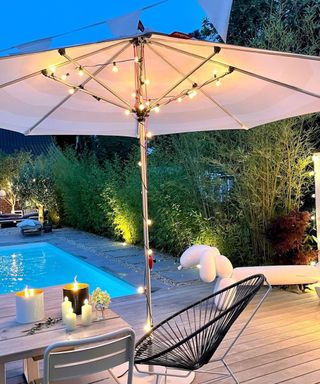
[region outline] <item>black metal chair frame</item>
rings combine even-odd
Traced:
[[[157,383],[160,376],[169,376],[185,378],[194,372],[217,374],[219,376],[206,382],[213,382],[231,376],[237,384],[239,383],[232,371],[224,359],[242,334],[272,289],[262,273],[248,277],[208,296],[177,312],[168,318],[161,322],[139,340],[136,345],[135,366],[139,373],[157,374]],[[239,330],[236,336],[223,354],[218,359],[212,357],[233,324],[264,284],[266,284],[267,289],[246,320]],[[204,365],[215,361],[221,361],[227,370],[227,373],[200,370]],[[159,373],[138,369],[140,364],[152,366],[161,366],[166,367],[165,373]],[[168,368],[181,370],[181,375],[168,373]],[[198,317],[202,323],[197,326]],[[198,308],[198,314],[195,313]]]

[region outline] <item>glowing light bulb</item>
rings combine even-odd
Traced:
[[[161,112],[160,111],[160,107],[161,106],[157,105],[152,109],[157,113]]]
[[[216,78],[217,76],[217,71],[215,68],[212,73],[213,73],[213,77]]]
[[[130,113],[130,110],[126,110],[124,111],[125,115],[130,115],[131,111]]]
[[[124,242],[121,244],[125,247],[127,244],[128,243]]]
[[[116,62],[113,62],[113,64],[112,71],[116,73],[116,71],[117,73],[119,69],[118,68]]]
[[[315,174],[315,172],[314,171],[310,171],[309,174],[309,176],[314,176]]]
[[[196,267],[199,269],[201,269],[201,265],[199,264],[198,263]]]
[[[138,164],[139,167],[143,166],[142,165],[141,161],[139,161]]]
[[[136,93],[134,92],[131,94],[132,98],[135,98],[136,97]]]
[[[139,58],[137,56],[134,58],[134,62],[138,63],[139,62]]]
[[[312,215],[311,218],[311,220],[315,220],[315,215]]]
[[[144,84],[149,85],[150,84],[150,80],[148,79],[147,78],[144,82]]]
[[[145,105],[142,103],[141,103],[138,108],[139,108],[140,111],[143,111],[145,109]]]
[[[68,93],[69,91],[70,96],[71,95],[75,93],[75,89],[73,88],[69,88]]]
[[[146,137],[150,139],[151,138],[153,137],[152,131],[151,133],[150,131],[146,133]]]
[[[62,74],[64,75],[61,75],[60,79],[61,77],[61,80],[65,81],[67,78],[67,74]]]
[[[197,91],[195,90],[193,90],[189,92],[188,95],[190,99],[194,98],[197,94]]]
[[[143,286],[139,286],[137,289],[137,293],[141,294],[145,293],[145,288]]]
[[[219,87],[221,86],[221,81],[219,78],[216,82],[216,86]]]
[[[180,97],[176,100],[179,102],[182,102],[182,97]]]
[[[49,73],[51,75],[55,73],[56,69],[55,65],[50,65],[47,70]]]
[[[150,219],[149,220],[148,218],[147,223],[150,227],[152,224],[152,220]]]
[[[147,252],[150,257],[153,253],[154,252],[150,249],[148,249],[148,252]]]
[[[312,266],[316,266],[316,262],[315,261],[311,261],[310,264]]]
[[[317,196],[314,194],[312,194],[312,198],[315,198]]]
[[[84,74],[83,68],[80,66],[78,70],[78,74],[79,76],[83,76]]]
[[[150,106],[150,100],[146,101],[145,105],[148,107]]]
[[[150,322],[149,321],[145,324],[144,329],[144,330],[146,333],[150,332],[152,328]]]

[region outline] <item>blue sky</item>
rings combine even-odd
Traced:
[[[107,19],[115,17],[158,2],[160,0],[111,0],[97,1],[93,0],[65,1],[61,0],[47,1],[32,0],[30,1],[5,1],[1,4],[0,43],[0,50],[34,40],[62,33]],[[183,1],[169,0],[164,3],[143,12],[141,18],[145,26],[158,31],[169,33],[173,31],[190,32],[200,27],[201,22],[205,15],[197,0],[187,0]],[[79,32],[59,39],[58,45],[81,43],[108,38],[108,30],[103,25],[84,32]]]

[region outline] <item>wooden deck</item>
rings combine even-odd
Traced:
[[[320,366],[319,362],[320,348],[320,309],[318,297],[314,293],[296,294],[274,289],[248,328],[231,351],[227,360],[241,383],[252,384],[274,384],[278,383],[295,384],[311,384],[320,383]],[[153,305],[155,322],[159,321],[175,311],[189,303],[210,293],[213,286],[204,284],[159,290],[153,294]],[[142,334],[144,319],[145,302],[142,296],[132,296],[113,300],[112,309],[118,313],[133,326],[138,336]],[[8,384],[19,384],[24,383],[21,373],[21,365],[14,363],[8,373],[9,377]],[[220,351],[227,346],[239,325],[245,320],[243,315],[230,331],[221,346]],[[194,383],[199,384],[205,382],[208,377],[203,374],[197,376]],[[233,379],[223,379],[219,384],[233,384]]]

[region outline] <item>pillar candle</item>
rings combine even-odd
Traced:
[[[27,286],[24,291],[18,292],[16,294],[16,319],[18,323],[29,323],[36,322],[44,318],[44,301],[43,290],[39,289],[30,289],[29,290]]]
[[[69,308],[68,312],[65,317],[65,326],[67,331],[72,331],[76,329],[76,315],[73,311],[73,308]]]
[[[81,308],[81,319],[82,325],[87,326],[91,324],[92,322],[92,306],[88,304],[88,300],[87,299],[84,301],[84,305]]]
[[[78,315],[82,314],[81,313],[81,307],[83,304],[85,299],[89,299],[89,288],[88,284],[76,282],[76,276],[74,282],[75,283],[67,284],[63,287],[63,297],[68,297],[69,301],[71,301],[74,312]]]
[[[70,302],[67,296],[64,299],[64,300],[61,305],[62,319],[63,323],[65,323],[65,318],[68,313],[70,308],[72,308],[72,305],[71,300]]]

